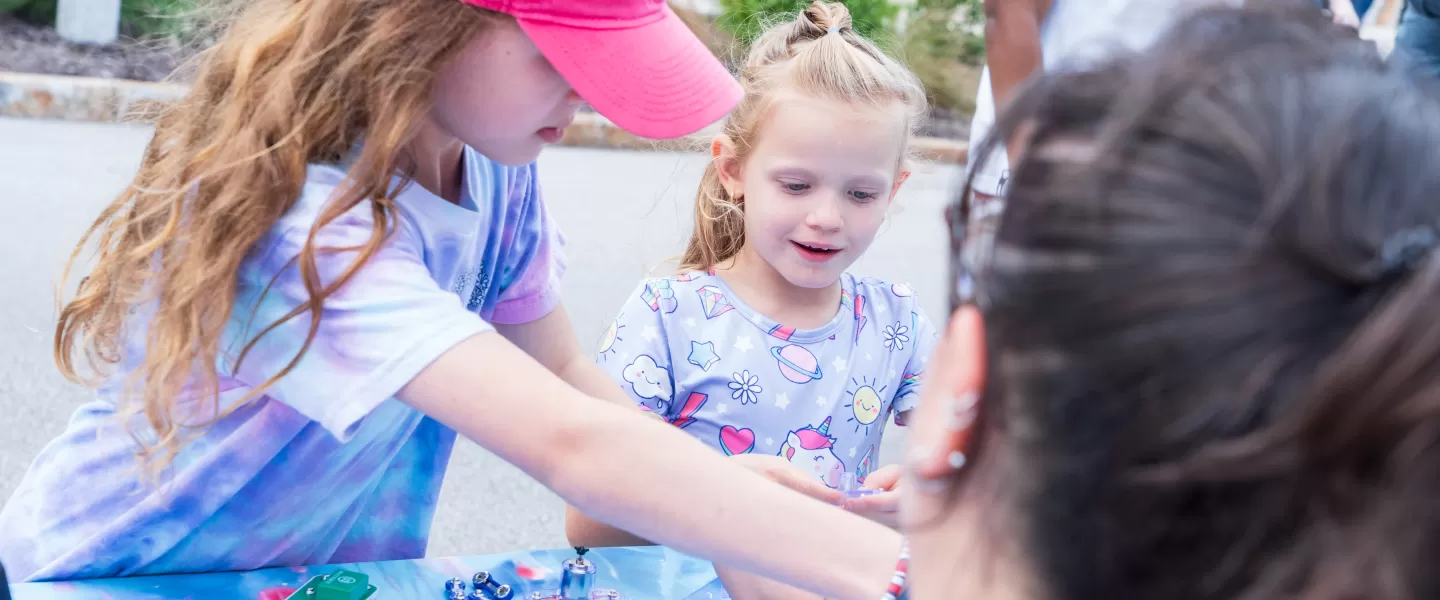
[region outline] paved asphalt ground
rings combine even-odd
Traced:
[[[70,413],[89,393],[60,379],[52,363],[51,338],[55,314],[55,283],[64,260],[90,220],[129,181],[150,131],[144,127],[0,119],[0,486],[0,499],[8,498],[36,453],[63,428]],[[565,302],[584,345],[591,348],[626,295],[647,272],[679,252],[690,229],[691,202],[703,165],[703,156],[555,148],[541,156],[541,177],[549,206],[570,239],[570,269],[565,281]],[[456,449],[442,495],[430,549],[432,555],[476,554],[516,549],[565,546],[561,501],[517,470],[467,441]],[[945,235],[941,212],[958,175],[955,168],[930,166],[915,175],[901,192],[900,208],[854,271],[912,285],[925,298],[925,308],[938,320],[943,304]],[[891,434],[883,455],[893,457],[904,435]]]

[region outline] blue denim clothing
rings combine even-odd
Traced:
[[[1410,0],[1403,13],[1398,27],[1393,58],[1407,62],[1418,72],[1440,77],[1440,0]]]

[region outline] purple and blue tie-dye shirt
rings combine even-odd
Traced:
[[[538,192],[534,167],[502,167],[469,150],[465,153],[463,202],[454,205],[412,184],[397,197],[399,218],[383,247],[355,277],[326,301],[318,335],[291,373],[187,444],[155,485],[147,485],[134,460],[135,442],[115,418],[120,387],[144,345],[144,310],[129,331],[126,359],[95,400],[78,409],[65,432],[45,447],[0,515],[0,559],[14,578],[56,580],[180,572],[243,570],[275,566],[423,557],[455,433],[392,397],[423,369],[461,340],[492,329],[490,323],[522,323],[541,318],[558,304],[562,238],[549,219]],[[290,362],[309,329],[308,313],[261,337],[237,370],[232,358],[257,332],[308,298],[297,269],[291,264],[321,210],[346,180],[343,166],[311,166],[301,198],[258,245],[239,273],[240,291],[220,350],[220,406],[229,407]],[[316,242],[321,247],[356,247],[372,235],[371,207],[364,202],[323,229]],[[317,255],[322,280],[333,281],[356,257],[353,251]],[[182,414],[196,423],[213,419],[214,407],[193,398],[181,398]]]
[[[830,322],[816,329],[800,330],[773,321],[746,305],[718,275],[700,272],[645,281],[632,295],[600,342],[597,361],[637,403],[727,455],[750,453],[782,456],[835,489],[848,472],[860,483],[879,465],[879,446],[888,417],[910,411],[918,400],[927,360],[938,338],[909,287],[843,275],[840,308]]]

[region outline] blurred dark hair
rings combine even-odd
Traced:
[[[975,278],[991,354],[978,458],[1001,452],[1015,468],[1001,474],[1022,548],[1047,596],[1056,599],[1412,599],[1440,597],[1440,261],[1427,251],[1440,218],[1440,102],[1430,85],[1386,64],[1374,49],[1303,3],[1282,6],[1203,10],[1183,20],[1144,54],[1121,55],[1089,71],[1052,73],[1028,84],[997,123],[994,139],[1028,138],[1028,151],[1015,167],[992,256]]]

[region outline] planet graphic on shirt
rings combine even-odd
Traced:
[[[782,347],[771,347],[771,354],[778,362],[778,367],[782,375],[788,380],[798,384],[802,384],[822,378],[822,374],[815,356],[802,346],[792,344]]]

